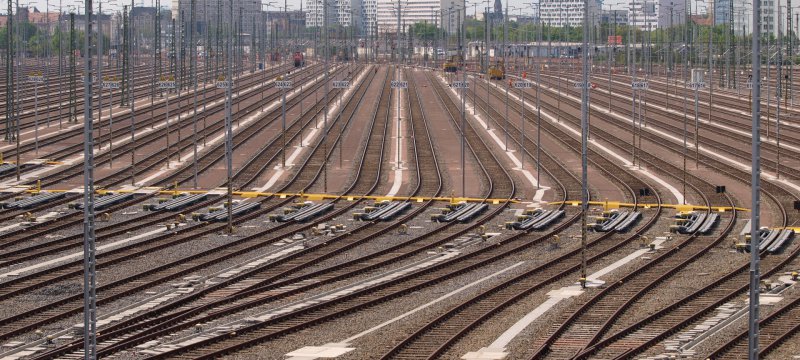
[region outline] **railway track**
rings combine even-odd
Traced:
[[[0,253],[0,263],[9,264],[33,259],[81,245],[82,232],[65,238],[56,239],[12,251]],[[168,222],[174,219],[174,215],[153,216],[151,213],[116,224],[112,227],[102,227],[97,229],[98,241],[134,231],[150,225]],[[258,122],[235,135],[234,149],[245,141],[261,131],[279,116],[276,109],[272,114],[267,116],[268,122]],[[8,237],[3,243],[6,246],[29,241],[53,231],[54,227],[45,227],[30,235],[30,228]],[[234,179],[245,179],[249,183],[253,182],[265,169],[265,165],[254,165],[251,160],[235,172]],[[275,137],[252,158],[265,163],[273,159],[275,151],[268,150],[282,145],[276,143],[279,138]],[[191,179],[191,167],[187,166],[178,170],[170,176],[159,181],[159,184],[172,184],[174,179],[180,177]],[[148,200],[148,195],[141,198],[114,206],[108,213],[131,206],[136,203]],[[201,161],[211,156],[222,157],[222,143],[204,155]],[[79,213],[74,213],[75,220],[57,225],[57,230],[80,224],[81,219],[77,219]],[[209,205],[216,200],[210,200],[199,203],[181,212],[188,213]],[[322,111],[322,104],[317,104],[311,113],[318,114]],[[316,85],[303,91],[313,91],[322,85]],[[254,110],[250,109],[239,115],[243,116]],[[292,106],[296,104],[296,100],[302,97],[301,93],[298,98],[293,99]],[[302,126],[308,126],[310,119]]]
[[[83,143],[75,139],[83,137],[83,130],[81,126],[77,128],[41,137],[38,144],[39,148],[51,145],[68,144],[57,150],[41,155],[41,158],[57,161],[61,161],[69,156],[83,152]],[[166,108],[162,99],[158,103],[142,106],[135,110],[133,117],[146,117],[136,123],[137,128],[151,127],[163,119]],[[111,132],[101,133],[102,129],[108,129],[111,120],[107,115],[107,102],[103,102],[103,119],[95,119],[94,123],[97,133],[95,139],[96,144],[105,144],[112,140]],[[118,115],[113,131],[117,133],[116,138],[124,139],[129,136],[127,132],[131,116],[129,110],[127,113]],[[205,101],[212,102],[225,96],[224,92],[212,87],[198,88],[199,92],[212,94]],[[171,108],[183,101],[191,101],[194,96],[194,92],[185,92],[179,95],[170,95]],[[244,83],[245,87],[254,85],[263,80],[264,74],[254,74],[237,80]],[[31,141],[20,145],[21,154],[34,151],[36,144]],[[289,67],[266,70],[270,73],[265,76],[270,79],[286,71]],[[5,151],[4,156],[8,158],[16,155],[16,148]],[[190,108],[188,105],[180,107],[179,111]],[[29,170],[35,168],[29,166],[24,169]],[[40,113],[40,123],[43,118]],[[11,175],[5,175],[6,179]],[[149,82],[146,87],[150,87]]]
[[[653,126],[669,132],[679,134],[683,132],[682,128],[667,121],[675,119],[674,115],[662,109],[657,106],[667,106],[666,100],[658,96],[649,96],[647,100],[648,122],[648,126]],[[706,144],[745,161],[749,161],[751,157],[749,149],[742,149],[719,140],[713,139],[709,131],[705,130],[699,136],[699,140]],[[762,152],[763,150],[762,162],[766,168],[775,169],[777,165],[776,159],[777,145],[767,141],[762,141]],[[731,139],[736,143],[750,143],[750,136],[738,132],[732,131],[724,127],[714,127],[714,136],[720,134],[727,139]],[[728,125],[743,131],[750,131],[744,125],[731,118],[735,116],[723,116],[717,113],[712,113],[711,119],[716,123]],[[612,88],[615,99],[626,99],[620,94],[624,94],[631,89],[616,82]],[[789,148],[782,148],[783,161],[790,159],[796,161],[800,160],[800,155]],[[611,110],[629,117],[631,110],[629,106],[621,106],[617,103],[613,103]],[[800,141],[792,140],[791,137],[783,136],[782,142],[800,146]],[[609,97],[604,90],[600,90],[600,103],[605,103]],[[796,178],[796,174],[784,170],[783,175],[792,178]],[[700,117],[705,120],[709,117]],[[650,106],[651,102],[656,106]],[[569,92],[575,96],[573,91]],[[651,115],[655,113],[658,117]]]
[[[654,344],[707,314],[719,305],[746,290],[748,282],[747,265],[745,264],[732,273],[726,275],[704,288],[676,302],[647,318],[603,338],[592,344],[578,354],[576,358],[601,358],[630,357],[642,352]],[[763,189],[765,196],[776,204],[782,227],[795,221],[785,210],[787,205],[794,199],[794,195],[770,183]],[[716,170],[744,183],[749,182],[749,174],[742,170],[738,170],[720,163],[714,159],[706,158],[704,163]],[[785,259],[768,255],[763,262],[769,262],[764,278],[781,268],[798,254],[794,252]],[[607,140],[615,137],[595,126],[593,132],[599,137]],[[648,161],[653,161],[658,158],[646,153],[643,158]],[[667,162],[659,161],[653,165],[660,167]],[[617,139],[620,148],[624,147],[624,141]],[[647,136],[652,141],[658,141],[653,137]],[[600,113],[601,118],[606,116]]]
[[[480,293],[433,320],[408,337],[383,356],[383,358],[440,358],[459,339],[479,327],[480,324],[533,292],[569,275],[574,275],[580,268],[579,249],[544,264]],[[660,206],[655,215],[633,234],[622,239],[614,238],[612,233],[603,234],[588,245],[592,252],[591,262],[597,261],[619,249],[621,245],[635,241],[640,235],[654,224],[660,212]],[[481,113],[488,114],[500,126],[496,120],[503,117],[480,97],[474,95],[473,99],[481,109]],[[627,185],[608,169],[609,175],[613,176],[623,187]],[[577,178],[570,174],[574,187],[579,187],[580,183]],[[636,201],[636,193],[628,186],[628,194]],[[535,122],[530,116],[522,121]],[[561,164],[557,164],[562,171],[568,173]],[[512,125],[512,131],[519,131],[516,125]],[[564,141],[575,151],[574,145]],[[525,149],[534,147],[534,145],[525,145]],[[533,143],[526,135],[525,141]],[[520,112],[519,108],[514,107],[514,112]],[[660,203],[656,192],[655,199]],[[570,138],[553,136],[560,139]],[[545,158],[551,157],[545,152]]]
[[[787,213],[786,209],[792,208],[794,200],[798,199],[794,193],[772,181],[764,180],[762,186],[762,192],[766,198],[773,202],[778,215],[779,223],[789,226],[800,223],[800,215],[792,213]],[[599,138],[609,142],[616,148],[623,152],[630,149],[630,143],[607,131],[602,129],[606,126],[610,126],[628,134],[631,130],[626,124],[621,124],[608,114],[596,111],[591,113],[593,119],[601,119],[603,125],[592,125],[592,133]],[[749,186],[750,180],[750,173],[744,169],[724,163],[715,157],[709,156],[701,152],[699,159],[705,166],[714,171]],[[658,169],[664,166],[675,168],[662,159],[642,151],[641,158],[655,165],[651,169]],[[654,144],[664,144],[665,139],[651,133],[645,129],[640,133],[643,138]],[[545,98],[555,99],[557,90],[543,86]],[[683,156],[682,149],[674,146],[662,146],[668,151],[678,156]],[[665,175],[670,176],[670,172],[664,172]],[[713,144],[710,148],[714,149]]]
[[[782,305],[776,309],[769,315],[761,319],[759,323],[759,357],[766,357],[792,338],[797,332],[800,326],[797,321],[800,316],[800,297]],[[711,352],[708,356],[709,359],[743,359],[748,357],[748,330],[737,332],[734,337]]]
[[[345,234],[304,250],[299,254],[282,259],[270,266],[251,271],[243,276],[246,280],[239,279],[205,289],[188,300],[194,301],[191,312],[179,311],[177,315],[163,314],[163,312],[182,304],[173,304],[164,309],[159,309],[162,313],[159,317],[163,322],[155,321],[146,321],[155,325],[146,332],[139,331],[122,342],[118,342],[104,349],[101,353],[110,353],[141,342],[165,332],[176,331],[193,325],[200,321],[209,321],[215,317],[236,312],[256,305],[260,302],[273,300],[290,294],[274,291],[267,291],[259,288],[280,280],[286,281],[286,276],[293,276],[311,265],[379,236],[400,223],[395,222],[387,226],[381,225],[362,226]],[[362,153],[359,170],[365,176],[358,176],[346,193],[363,190],[371,193],[378,185],[388,125],[388,81],[384,80],[381,100],[376,110],[372,126],[376,130],[383,129],[370,138]],[[132,319],[108,329],[110,337],[119,337],[119,333],[135,330],[138,325],[128,325],[137,321]],[[238,299],[236,303],[231,304],[231,294],[251,292],[252,296]],[[213,314],[195,321],[189,317],[202,312]],[[322,284],[306,282],[304,287],[305,291]],[[345,110],[342,116],[352,116],[352,110]],[[368,234],[362,233],[375,227],[381,228]],[[424,206],[409,215],[414,216],[422,210]],[[180,316],[181,323],[177,325],[175,316]],[[336,212],[340,213],[352,207],[348,206]],[[185,302],[179,309],[187,309]],[[328,276],[322,281],[333,281]],[[216,311],[210,311],[215,307],[223,308]],[[293,278],[292,282],[304,283]],[[440,179],[433,182],[440,184]],[[234,285],[241,280],[242,284]],[[265,291],[269,296],[263,296]],[[297,292],[296,286],[292,289]]]
[[[32,279],[45,275],[47,275],[42,285],[63,279],[65,275],[57,270],[69,269],[79,264],[75,262],[56,267],[53,271],[47,274],[38,273],[25,276],[21,278],[17,278],[3,283],[6,287],[0,294],[0,298],[7,298],[16,294],[25,289],[31,288],[30,284],[24,286],[19,289],[17,284],[23,283]],[[102,259],[107,254],[112,256],[109,265],[132,256],[130,253],[119,258],[115,261],[114,255],[118,252],[123,252],[137,249],[146,244],[140,243],[129,247],[119,248],[99,256],[98,259]],[[190,233],[197,230],[201,230],[202,234],[206,234],[205,230],[201,229],[207,224],[200,224],[190,229],[184,229],[174,232],[177,234],[185,232]],[[169,243],[174,244],[189,240],[188,237]],[[156,248],[161,248],[164,244],[159,244],[154,240]],[[74,244],[77,245],[80,237],[76,235]],[[134,255],[138,254],[141,255],[145,253],[134,251]],[[60,244],[59,240],[51,243],[55,245]],[[74,271],[68,270],[67,274],[74,274]],[[102,262],[98,264],[98,268],[104,264]],[[170,238],[169,234],[165,237]],[[134,226],[139,228],[139,225]]]
[[[282,329],[275,332],[276,328],[271,328],[268,323],[258,324],[238,329],[235,337],[224,336],[219,338],[215,338],[199,343],[191,348],[181,348],[171,352],[166,352],[156,357],[176,356],[180,352],[189,352],[179,356],[184,357],[193,357],[197,354],[205,354],[202,356],[215,356],[214,354],[226,353],[238,349],[263,341],[272,336],[277,336],[298,330],[300,327],[294,325],[298,322],[289,320],[289,322],[283,323]],[[356,303],[355,308],[351,300],[351,295],[345,299],[339,299],[323,304],[309,308],[304,314],[286,314],[293,318],[298,316],[302,319],[310,319],[315,318],[319,321],[319,312],[326,312],[325,320],[337,315],[342,315],[347,312],[339,312],[345,304],[336,304],[341,302],[350,303],[348,312],[363,307],[363,303],[359,305]],[[363,291],[358,293],[364,295],[371,297],[379,295],[374,292],[365,295]],[[274,318],[268,322],[276,321],[283,320],[278,318]],[[205,349],[205,345],[211,345],[214,344],[209,349]],[[418,278],[412,281],[417,283]],[[486,193],[493,194],[491,190]],[[203,348],[195,349],[202,346]]]
[[[315,224],[303,224],[283,223],[250,236],[233,241],[219,248],[208,249],[167,264],[104,285],[98,288],[98,306],[112,301],[190,272],[194,272],[233,257],[245,254],[253,250],[267,246],[298,231],[312,227]],[[81,296],[71,296],[52,303],[44,307],[28,311],[0,321],[0,339],[27,331],[50,322],[81,311]],[[111,259],[102,259],[105,254],[98,255],[98,269],[116,262],[125,261],[142,255],[221,230],[225,225],[211,226],[207,223],[201,223],[187,229],[181,229],[156,238],[146,244],[139,244],[125,248],[121,254],[112,254]],[[285,198],[270,208],[246,215],[237,219],[237,223],[258,217],[291,200]],[[78,270],[72,274],[64,275],[61,268],[62,277],[78,275],[82,272]],[[307,161],[301,168],[306,170]],[[298,179],[300,174],[296,174],[293,180]],[[267,234],[270,239],[262,239]],[[321,220],[329,219],[331,214]],[[319,143],[314,150],[318,151]],[[50,270],[47,275],[54,274]]]
[[[97,184],[104,187],[117,185],[125,181],[135,168],[136,176],[140,176],[150,171],[160,163],[187,151],[194,146],[194,138],[187,137],[170,147],[176,150],[168,151],[165,157],[163,152],[155,152],[139,159],[135,166],[128,166],[111,175],[97,180]],[[54,184],[65,179],[82,174],[82,165],[77,164],[60,171],[43,177],[45,186]],[[16,218],[20,214],[27,211],[33,213],[67,202],[78,200],[81,196],[77,194],[65,198],[59,202],[46,204],[23,211],[7,212],[0,218],[0,222]],[[160,140],[160,132],[153,132],[133,143],[128,143],[119,149],[117,156],[121,156],[132,147],[142,147]],[[185,166],[158,183],[171,185],[173,179],[182,176],[189,179],[192,175],[181,175],[189,172],[190,166]],[[251,137],[270,123],[256,122],[260,127],[253,125],[248,126],[238,132],[245,133],[244,137]],[[222,130],[223,125],[222,121],[217,121],[199,132],[198,136],[208,135]],[[255,102],[234,115],[234,119],[243,118],[258,110],[259,103]],[[32,229],[27,227],[6,235],[10,236],[8,243],[16,242],[27,233]],[[42,225],[52,229],[53,223],[68,217],[77,217],[78,213],[73,213],[48,222]],[[194,123],[191,118],[185,118],[177,127],[190,126]],[[276,92],[267,97],[267,101],[271,102],[279,99],[280,93]],[[212,152],[215,156],[219,156],[221,145],[216,145]],[[104,153],[99,162],[109,161],[111,155]],[[127,204],[132,205],[145,199],[141,197]],[[277,111],[273,111],[271,115],[271,121],[275,121]],[[317,75],[313,73],[309,75],[303,75],[303,79]],[[318,84],[308,90],[315,90],[322,85]],[[257,96],[254,92],[245,94],[245,96]],[[186,104],[187,110],[192,104]],[[56,176],[55,180],[46,180]],[[215,109],[216,113],[223,110]],[[237,133],[238,138],[243,137]],[[174,126],[172,131],[177,131]]]
[[[54,92],[48,93],[39,92],[39,100],[38,125],[46,122],[49,116],[51,122],[67,117],[66,124],[70,124],[69,119],[70,111],[63,109],[69,106],[69,102],[64,96],[63,85],[54,85]],[[134,81],[134,99],[141,99],[149,96],[152,92],[151,76],[152,68],[137,70],[138,77]],[[35,118],[36,112],[32,109],[34,104],[33,97],[33,87],[31,86],[30,95],[22,106],[20,131],[34,128],[37,122]],[[93,94],[93,103],[96,107],[102,99],[103,111],[107,109],[109,100],[121,107],[121,91],[104,91],[102,97],[98,91]],[[76,108],[76,114],[80,117],[83,113],[83,90],[82,81],[78,81],[79,85],[75,91],[79,99]],[[96,128],[98,132],[108,125],[108,120],[96,122]],[[0,130],[0,135],[5,136],[6,132],[4,128]],[[26,147],[33,147],[26,144]]]

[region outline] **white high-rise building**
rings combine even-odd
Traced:
[[[378,0],[362,0],[362,17],[361,21],[362,29],[362,34],[370,36],[375,36],[376,32],[378,4]]]
[[[588,9],[585,9],[583,0],[541,0],[540,5],[540,18],[543,23],[554,27],[571,26],[582,26],[583,22],[584,11],[588,10],[590,22],[599,14],[599,8],[595,0],[590,0]]]
[[[400,10],[400,27],[409,27],[415,23],[422,23],[435,24],[450,31],[455,33],[459,17],[463,22],[465,15],[465,0],[399,0],[336,0],[327,0],[328,20],[328,25],[337,24],[344,26],[354,25],[364,34],[374,34],[377,28],[378,33],[393,33],[397,32],[398,16],[398,6]],[[325,0],[306,0],[306,25],[310,27],[323,26],[323,4]]]
[[[434,25],[438,25],[439,28],[448,29],[448,32],[456,32],[459,19],[463,22],[465,18],[465,0],[399,0],[377,0],[377,4],[376,19],[379,33],[389,32],[392,33],[397,31],[398,18],[397,9],[399,5],[400,11],[400,26],[410,26],[415,23],[426,23]]]
[[[337,24],[339,19],[338,15],[339,11],[336,0],[307,0],[304,9],[306,12],[306,27],[322,27],[324,22],[323,11],[327,9],[327,21],[328,25]],[[327,1],[327,7],[323,5]]]
[[[641,30],[646,31],[654,30],[658,27],[659,21],[659,3],[654,0],[632,0],[628,3],[629,7],[629,14],[628,12],[629,25],[637,27]]]
[[[363,27],[362,18],[363,20],[363,11],[362,0],[327,0],[327,6],[328,16],[327,21],[329,25],[337,24],[344,26],[349,26],[354,25],[359,28]],[[306,26],[313,27],[323,26],[323,22],[324,0],[306,0],[305,11],[306,9]]]

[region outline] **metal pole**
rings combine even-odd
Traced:
[[[130,125],[131,147],[131,185],[135,185],[136,164],[135,161],[135,150],[136,146],[135,139],[135,105],[132,96],[132,91],[134,87],[133,78],[130,74],[130,66],[128,58],[128,54],[132,54],[132,42],[128,39],[123,47],[125,51],[125,58],[124,63],[128,63],[127,69],[128,73],[128,79],[127,83],[128,91],[128,100],[130,108]],[[134,33],[132,19],[129,19],[130,23],[128,24],[127,31],[125,35],[125,39],[131,38]],[[123,71],[123,78],[125,77],[125,73]],[[157,14],[161,12],[157,9]],[[133,10],[133,6],[131,6],[131,11]]]
[[[84,60],[84,187],[84,322],[84,359],[91,360],[96,359],[96,283],[95,260],[94,207],[94,183],[93,172],[94,168],[92,107],[91,52],[92,24],[91,20],[92,14],[92,0],[85,0],[85,13]]]
[[[282,88],[281,90],[282,94],[282,132],[281,130],[282,138],[282,143],[283,143],[281,152],[282,156],[282,167],[286,168],[286,109],[286,90]]]
[[[170,135],[170,131],[169,110],[170,108],[169,101],[171,89],[167,89],[166,100],[166,111],[165,115],[166,129],[166,166],[169,170],[170,167],[171,157],[170,148],[171,150]],[[165,79],[160,79],[163,81]]]
[[[8,0],[8,22],[6,34],[6,77],[7,81],[6,86],[6,99],[5,140],[11,140],[11,120],[13,109],[14,95],[13,87],[14,67],[13,60],[14,56],[13,49],[13,43],[14,39],[13,30],[13,10],[14,6],[12,0]]]
[[[231,64],[233,60],[231,44],[232,42],[232,32],[235,26],[231,26],[228,32],[228,40],[226,45],[227,53],[227,64],[226,62],[227,73],[226,80],[228,80],[228,86],[226,90],[225,117],[226,139],[226,164],[227,186],[227,233],[233,235],[232,214],[232,142],[232,117],[231,113],[232,103],[232,88],[233,84]],[[233,20],[233,2],[230,2],[230,19]]]
[[[102,57],[102,52],[103,54],[102,45],[103,40],[101,19],[102,17],[102,2],[99,3],[98,20],[97,18],[98,26],[98,48],[97,57],[98,55],[97,64],[97,75],[100,87],[100,95],[98,101],[98,121],[102,120],[102,100],[104,91],[103,86],[104,78],[103,80]],[[99,122],[98,127],[98,138],[102,138],[102,126]],[[102,140],[100,140],[98,146],[99,151],[102,147]],[[109,125],[109,132],[111,131],[111,127]],[[112,162],[113,160],[113,156],[111,156]]]
[[[537,151],[536,155],[537,169],[537,189],[541,188],[540,180],[541,168],[540,160],[541,148],[541,109],[540,104],[541,76],[541,65],[539,62],[540,57],[537,56],[536,72],[537,90],[536,94],[537,94],[536,104],[537,112]],[[538,44],[541,44],[542,40],[542,27],[540,23],[538,34],[537,51],[537,53],[539,48]],[[524,154],[521,154],[521,157],[524,157]]]
[[[760,26],[753,26],[752,43],[752,62],[753,80],[752,93],[753,103],[751,115],[752,123],[752,147],[751,154],[752,158],[751,181],[751,240],[750,244],[751,250],[749,308],[748,356],[750,360],[758,359],[759,353],[758,343],[759,331],[759,284],[760,276],[759,263],[760,259],[759,255],[760,199],[760,80],[761,63],[760,34]],[[760,1],[753,1],[753,24],[759,24],[760,8]]]
[[[330,48],[329,39],[329,32],[327,26],[327,0],[323,0],[323,27],[325,39],[324,44],[324,63],[325,67],[324,74],[324,92],[325,98],[324,102],[323,121],[324,135],[322,140],[324,148],[323,151],[323,193],[327,193],[327,147],[328,125],[327,121],[328,117],[329,78],[329,46]]]
[[[190,27],[189,44],[191,47],[190,56],[192,60],[190,62],[190,73],[191,80],[194,86],[193,127],[193,165],[194,171],[193,186],[196,190],[198,187],[198,175],[197,150],[197,88],[198,84],[197,75],[197,67],[195,63],[197,59],[196,54],[196,47],[194,39],[195,27],[195,16],[196,2],[195,0],[191,0],[190,21]],[[207,56],[208,51],[207,44],[204,44],[203,50]],[[207,26],[206,22],[203,26]]]
[[[636,94],[637,90],[632,88],[632,118],[631,116],[632,124],[632,165],[636,166]],[[632,83],[637,81],[637,71],[635,61],[635,47],[627,53],[628,57],[627,61],[629,70],[632,75]],[[629,26],[629,37],[633,40],[629,40],[627,45],[635,44],[635,32],[631,26]],[[636,18],[635,7],[633,7],[633,21],[635,24]],[[633,53],[633,61],[631,61],[631,53]]]
[[[462,197],[466,197],[466,192],[465,151],[466,144],[465,139],[466,113],[465,109],[466,95],[466,90],[462,86],[461,107],[461,175]],[[461,59],[466,59],[462,43],[461,39],[459,39],[459,51],[461,55]],[[462,81],[466,84],[467,78],[466,64],[462,69]],[[465,26],[465,22],[460,21],[461,15],[459,11],[459,19],[461,32],[461,37],[465,36],[465,29],[461,27],[461,26]]]
[[[583,23],[583,37],[582,56],[583,66],[582,70],[581,105],[581,120],[582,176],[582,192],[581,196],[582,200],[581,233],[581,283],[585,285],[586,273],[586,251],[587,231],[586,227],[587,223],[588,204],[587,159],[589,106],[588,79],[589,70],[588,45],[589,29],[588,24],[589,0],[584,0]]]
[[[38,154],[38,83],[36,83],[34,87],[35,97],[34,95],[35,101],[35,151],[37,156]]]
[[[396,145],[397,151],[397,162],[396,166],[398,170],[401,168],[401,152],[400,148],[401,144],[400,139],[401,136],[400,131],[401,122],[400,111],[400,104],[401,100],[400,89],[399,86],[396,90],[397,114],[397,147]],[[396,73],[395,77],[400,81],[400,71],[399,66],[396,69]]]
[[[776,69],[777,73],[775,91],[776,99],[776,111],[775,115],[776,123],[775,132],[776,142],[778,146],[778,149],[776,161],[776,177],[780,178],[779,168],[780,154],[779,150],[780,140],[780,127],[781,105],[782,90],[783,78],[782,74],[783,70],[783,54],[782,31],[782,27],[781,29],[782,22],[779,21],[777,27],[778,27],[777,46],[777,64]],[[780,19],[780,6],[778,9],[778,16]]]
[[[505,151],[508,151],[508,144],[509,134],[508,130],[509,116],[509,83],[506,81],[505,92],[506,97],[505,102],[505,120],[504,124],[505,140],[504,145]],[[508,6],[506,6],[504,19],[503,26],[504,35],[503,42],[503,58],[504,68],[507,64],[506,58],[506,44],[507,38]],[[504,73],[504,79],[505,77],[505,71]]]

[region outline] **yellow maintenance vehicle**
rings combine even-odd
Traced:
[[[456,73],[458,70],[458,68],[463,62],[461,55],[451,55],[447,61],[443,64],[443,68],[444,72],[452,73]]]
[[[497,61],[494,65],[490,66],[488,70],[488,77],[492,80],[501,80],[505,79],[505,70],[504,65],[502,61]]]

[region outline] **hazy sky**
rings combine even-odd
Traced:
[[[528,8],[529,10],[523,12],[529,14],[533,13],[534,9],[530,4],[539,0],[504,0],[503,0],[504,4],[508,1],[511,6]],[[123,4],[129,4],[130,0],[103,0],[104,12],[111,9],[119,9]],[[40,11],[44,11],[46,2],[45,0],[20,0],[20,6],[36,6]],[[608,10],[608,4],[614,9],[623,9],[628,0],[605,0],[603,8]],[[84,6],[84,1],[68,0],[61,0],[61,6],[65,9],[69,6],[76,6],[80,8],[81,13]],[[135,0],[135,4],[141,6],[153,6],[155,0]],[[290,9],[299,9],[301,0],[287,0]],[[58,0],[50,0],[50,9],[57,10],[59,2]],[[697,9],[704,8],[705,0],[692,0],[694,10],[694,2],[698,3]],[[162,6],[167,6],[171,5],[171,0],[161,0]],[[472,14],[476,9],[472,6],[468,6],[468,13]],[[98,0],[94,0],[92,5],[97,9]],[[493,6],[495,0],[489,0],[489,6]],[[519,10],[513,10],[509,13],[519,14]],[[4,5],[0,13],[6,13],[6,9]],[[481,2],[486,5],[486,0]],[[111,5],[108,3],[116,3]]]

